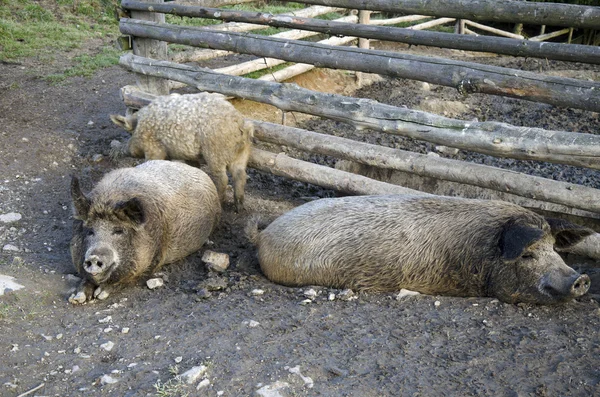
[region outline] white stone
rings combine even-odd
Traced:
[[[313,288],[306,290],[303,292],[304,296],[310,299],[312,299],[316,298],[317,294],[317,293]]]
[[[100,380],[102,385],[118,383],[118,380],[109,375],[103,375]]]
[[[149,289],[155,289],[164,285],[164,280],[161,278],[153,278],[148,280],[147,279],[146,285],[147,285]]]
[[[208,379],[204,379],[197,385],[196,390],[200,390],[201,388],[206,387],[210,385],[210,381]]]
[[[333,301],[337,298],[336,297],[335,293],[329,293],[328,298],[329,301]]]
[[[434,307],[435,306],[437,307],[441,305],[441,302],[439,301],[435,301],[434,303]]]
[[[242,322],[243,325],[247,325],[248,327],[252,328],[256,327],[260,325],[260,323],[254,320],[247,320]]]
[[[197,366],[193,367],[179,376],[181,379],[188,384],[192,384],[194,383],[207,372],[207,367],[203,365],[199,365],[201,366]]]
[[[206,264],[209,269],[214,271],[221,272],[225,271],[229,266],[230,262],[229,255],[222,253],[215,252],[207,249],[204,253],[202,257],[202,261]]]
[[[63,338],[63,334],[61,333],[60,333],[56,335],[56,339],[59,340]]]
[[[74,354],[79,354],[81,352],[81,348],[80,347],[76,347],[73,351]]]
[[[24,286],[19,284],[14,281],[16,279],[13,277],[4,275],[0,275],[0,296],[3,296],[5,292],[9,292],[18,290],[24,288]]]
[[[111,351],[113,348],[115,344],[111,341],[109,341],[100,345],[101,348],[107,351]]]
[[[264,294],[265,292],[264,290],[260,289],[253,289],[250,293],[251,295],[256,296],[260,296]]]
[[[413,296],[420,295],[420,293],[416,291],[413,291],[405,289],[401,289],[395,298],[398,300],[400,300],[404,298],[409,296]]]
[[[94,297],[99,300],[104,300],[108,298],[109,294],[106,290],[102,290]]]
[[[102,324],[112,322],[112,316],[108,315],[110,316],[104,317],[106,318],[100,319],[97,321],[100,323],[104,323]]]
[[[260,397],[283,397],[280,391],[289,387],[289,383],[281,381],[274,382],[275,383],[261,387],[260,389],[256,390],[255,394]]]
[[[10,252],[18,252],[21,250],[16,246],[11,244],[7,244],[3,246],[3,251]]]
[[[313,302],[313,300],[309,299],[305,299],[301,301],[300,304],[301,305],[307,305]]]
[[[179,356],[174,359],[175,363],[180,363],[183,359],[183,357],[181,356]]]
[[[121,330],[122,333],[125,334],[129,333],[130,328],[128,327],[123,327]]]
[[[287,370],[291,373],[296,374],[304,381],[306,387],[311,389],[314,385],[314,381],[309,377],[303,375],[300,371],[300,365],[295,367],[290,368]]]
[[[18,221],[22,219],[22,215],[18,213],[12,212],[0,215],[0,222],[5,223],[10,223]]]

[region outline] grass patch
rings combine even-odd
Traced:
[[[88,39],[93,38],[115,37],[119,34],[118,25],[113,13],[116,0],[43,0],[39,1],[29,0],[0,0],[0,61],[17,61],[23,58],[37,56],[42,58],[49,57],[57,51],[66,51],[81,48]]]
[[[79,76],[88,77],[94,74],[99,69],[118,64],[118,62],[121,51],[111,47],[104,47],[100,53],[92,56],[88,55],[81,55],[73,58],[76,64],[62,73],[52,74],[45,77],[46,80],[52,83],[58,83],[69,77]]]

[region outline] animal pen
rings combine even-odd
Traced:
[[[138,85],[122,88],[123,100],[130,110],[143,106],[155,96],[168,94],[172,88],[188,85],[198,89],[273,105],[283,112],[300,112],[344,122],[358,129],[373,130],[494,156],[565,164],[599,170],[600,166],[600,135],[515,126],[495,121],[465,121],[388,105],[371,100],[318,92],[279,82],[315,67],[349,70],[409,79],[455,88],[464,95],[475,93],[503,96],[600,113],[600,82],[551,76],[519,70],[461,61],[369,49],[369,39],[472,51],[482,51],[515,56],[600,64],[599,33],[600,7],[501,0],[460,1],[310,0],[302,2],[314,5],[294,14],[277,15],[179,4],[175,2],[122,0],[121,7],[130,16],[120,20],[120,31],[131,38],[133,51],[121,57],[120,65],[139,74]],[[534,209],[564,216],[600,230],[600,190],[576,184],[557,181],[493,167],[380,146],[256,120],[255,139],[370,166],[413,174],[420,178],[433,178],[501,193],[503,199]],[[352,194],[426,193],[263,150],[254,148],[248,165],[259,170]],[[258,60],[215,70],[182,64],[188,61],[223,55],[231,52],[255,55]],[[181,16],[216,19],[227,23],[205,27],[189,27],[165,23],[164,13]],[[526,39],[517,31],[521,23],[564,28]],[[297,64],[256,79],[238,77],[243,74],[286,62]],[[167,42],[203,48],[197,51],[180,53],[168,60]],[[335,21],[316,19],[317,15],[341,9],[360,10]],[[246,31],[270,26],[293,29],[270,36],[253,34]],[[484,21],[517,24],[516,34],[483,25]],[[422,30],[436,25],[455,23],[455,34]],[[386,19],[370,19],[372,12],[384,12],[402,16]],[[582,44],[571,44],[574,28],[584,31]],[[319,33],[330,35],[329,39],[317,42],[300,40]],[[566,35],[565,44],[543,41],[560,35]],[[409,21],[418,23],[408,28],[385,26]],[[500,36],[479,36],[473,29],[488,31]],[[342,46],[358,39],[358,46]]]

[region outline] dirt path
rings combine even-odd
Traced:
[[[251,171],[247,194],[248,212],[242,215],[226,212],[222,223],[212,239],[211,249],[230,254],[232,270],[223,276],[208,275],[197,254],[168,268],[166,287],[151,291],[140,284],[112,296],[108,300],[74,308],[65,301],[72,283],[68,245],[71,224],[68,188],[71,173],[80,174],[85,191],[109,169],[134,164],[133,160],[110,161],[106,157],[111,139],[124,139],[125,133],[112,126],[107,114],[124,112],[118,88],[134,82],[134,77],[116,67],[104,70],[90,79],[72,79],[60,86],[50,86],[18,65],[0,64],[0,214],[19,213],[22,219],[12,223],[0,223],[0,247],[13,246],[0,252],[0,274],[13,276],[26,288],[0,297],[0,396],[16,396],[43,384],[33,395],[44,396],[116,395],[122,396],[247,396],[265,388],[278,389],[271,396],[420,396],[492,395],[497,396],[600,396],[600,307],[589,295],[565,305],[550,307],[505,304],[493,299],[419,296],[396,300],[393,294],[362,294],[348,299],[339,291],[315,286],[316,298],[304,305],[306,288],[286,288],[271,283],[262,276],[242,230],[249,213],[275,216],[308,200],[335,194],[331,191]],[[206,372],[189,385],[175,380],[176,374],[203,365]],[[244,110],[265,119],[279,117],[274,109],[249,107]],[[527,103],[511,110],[517,101],[508,101],[502,112],[527,114]],[[219,288],[203,298],[196,291]],[[369,94],[382,93],[387,83],[382,83]],[[569,112],[551,110],[558,120]],[[331,88],[342,92],[346,87],[337,83]],[[326,73],[312,78],[330,81]],[[570,119],[574,128],[580,128],[577,119]]]

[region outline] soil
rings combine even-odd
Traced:
[[[79,175],[86,191],[109,170],[138,163],[132,159],[111,160],[108,156],[111,139],[125,140],[127,134],[111,124],[108,114],[125,112],[118,89],[135,81],[135,76],[117,67],[105,69],[88,79],[74,78],[56,86],[36,77],[30,64],[0,64],[0,214],[21,213],[19,221],[0,225],[0,248],[10,244],[19,251],[0,251],[0,274],[13,276],[25,288],[0,296],[0,396],[16,396],[36,388],[30,396],[184,396],[450,396],[465,395],[524,396],[600,396],[600,305],[590,294],[561,306],[509,305],[490,298],[461,298],[420,295],[397,299],[394,294],[358,294],[349,298],[337,290],[315,286],[316,296],[306,303],[306,288],[288,288],[271,283],[261,274],[251,245],[244,236],[243,227],[253,213],[272,218],[308,200],[337,195],[333,191],[249,170],[246,211],[236,215],[229,204],[207,248],[230,255],[231,265],[227,272],[213,275],[201,262],[202,251],[164,269],[165,286],[151,291],[142,282],[112,295],[106,300],[75,307],[66,301],[76,281],[68,250],[71,228],[69,184],[71,174]],[[464,98],[451,89],[435,87],[425,90],[421,83],[363,75],[365,86],[358,90],[353,74],[319,70],[295,80],[305,87],[359,96],[410,107],[430,106],[429,111],[451,112],[453,117],[497,120],[519,125],[597,133],[599,114],[510,99],[475,96]],[[356,131],[342,124],[295,114],[287,116],[287,124],[425,152],[436,149],[429,145]],[[598,80],[599,67],[481,55],[473,61],[506,65]],[[503,160],[498,165],[600,188],[597,172]],[[255,118],[279,122],[282,114],[274,108],[237,99],[236,107]],[[203,364],[207,372],[190,384],[177,380],[176,375]],[[426,98],[460,102],[464,105],[441,109],[424,104]],[[493,164],[489,158],[461,152],[454,157]],[[304,155],[311,160],[331,164],[333,159]],[[444,55],[465,57],[471,54],[442,51]]]

